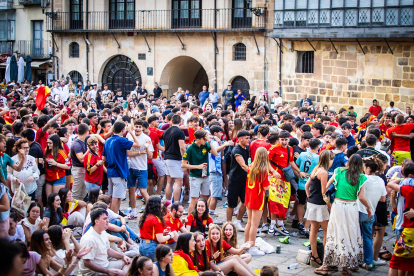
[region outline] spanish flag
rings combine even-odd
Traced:
[[[39,110],[43,110],[48,96],[51,92],[50,88],[47,86],[41,86],[35,91],[37,92],[36,101],[35,103],[37,107]]]

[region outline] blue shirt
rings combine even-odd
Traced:
[[[235,90],[231,89],[230,90],[226,89],[225,89],[222,94],[222,95],[225,99],[225,105],[230,104],[234,104],[234,100],[235,100],[234,98],[235,92],[236,94]]]
[[[244,94],[240,94],[236,99],[235,97],[235,106],[237,107],[241,105],[242,101],[246,99],[245,95]]]
[[[346,156],[343,152],[339,152],[341,153],[336,153],[331,168],[329,168],[328,173],[329,171],[329,176],[332,176],[334,172],[335,169],[341,167],[345,167],[346,163],[348,162],[348,158]]]
[[[299,167],[301,172],[309,173],[309,176],[313,170],[317,165],[319,161],[319,155],[309,152],[301,152],[296,162],[297,163]],[[309,178],[303,178],[299,177],[298,188],[300,190],[305,190],[305,186]]]
[[[347,148],[348,148],[355,145],[355,140],[351,132],[350,135],[348,137],[344,137],[347,139],[348,143]]]
[[[5,195],[6,197],[7,195],[10,201],[13,198],[10,195],[8,187],[6,186],[2,183],[0,183],[0,199]],[[0,222],[4,222],[9,216],[10,212],[10,207],[7,211],[1,212],[0,213]]]
[[[119,177],[123,179],[127,179],[129,172],[127,160],[127,150],[130,150],[132,148],[133,142],[123,137],[117,135],[113,135],[105,142],[103,151],[102,156],[105,156],[107,165],[107,178]]]
[[[14,164],[14,162],[8,154],[5,153],[4,152],[2,157],[0,157],[0,163],[1,169],[0,171],[5,180],[7,179],[7,166],[10,166]]]
[[[198,96],[199,96],[199,99],[201,103],[202,106],[206,100],[209,96],[209,92],[208,91],[202,92],[204,91],[201,91]]]

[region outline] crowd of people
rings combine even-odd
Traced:
[[[152,93],[138,83],[135,91],[110,91],[105,83],[100,90],[96,84],[75,83],[68,77],[49,83],[50,91],[42,102],[39,95],[46,90],[43,83],[1,83],[0,110],[0,275],[110,275],[209,276],[235,274],[246,276],[256,275],[249,264],[253,257],[266,255],[255,243],[258,234],[291,236],[291,229],[298,229],[301,236],[310,240],[310,262],[317,274],[326,275],[333,271],[342,270],[342,275],[350,275],[359,268],[371,270],[380,265],[389,265],[389,275],[413,275],[414,205],[414,158],[411,154],[414,143],[414,118],[409,107],[403,112],[392,103],[384,112],[376,99],[367,113],[359,114],[351,107],[337,110],[313,102],[305,95],[295,106],[283,101],[277,91],[270,100],[263,94],[251,97],[229,85],[221,94],[204,86],[202,92],[193,94],[181,88],[167,97],[156,82]],[[216,212],[218,201],[226,199],[226,222],[219,222]],[[385,234],[395,236],[395,245],[392,253],[382,246]],[[263,276],[279,275],[277,266],[264,266],[259,273]],[[128,226],[128,221],[138,221],[139,233]],[[130,208],[121,211],[121,202],[128,197]],[[317,242],[317,233],[323,230],[323,243]],[[244,240],[238,243],[237,232],[244,232]],[[137,200],[142,200],[146,207],[137,208]],[[390,222],[394,231],[386,233],[386,227]],[[324,246],[324,253],[317,249]]]

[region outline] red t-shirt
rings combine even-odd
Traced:
[[[206,240],[205,242],[207,253],[208,258],[211,259],[212,259],[212,255],[216,252],[217,252],[217,246],[216,248],[213,244],[212,247],[213,251],[211,251],[211,247],[209,243],[209,240]],[[221,248],[222,253],[226,252],[231,248],[232,248],[226,241],[222,240],[222,250]],[[222,261],[221,256],[222,255],[218,255],[220,256],[215,259],[216,263],[218,263]]]
[[[257,150],[259,147],[263,147],[269,150],[271,146],[271,144],[262,139],[258,139],[254,141],[250,144],[250,154],[251,160],[253,163],[255,155],[255,154]]]
[[[157,149],[156,144],[159,144],[159,137],[156,132],[150,131],[149,136],[151,139],[152,144],[154,149],[153,156],[152,158],[154,159],[158,158],[159,153],[158,151],[158,147]]]
[[[191,259],[194,265],[201,271],[205,271],[209,269],[209,264],[207,264],[207,267],[204,263],[204,258],[202,254],[199,254],[197,250],[190,254]],[[198,263],[196,266],[195,259],[195,254],[197,254],[198,262]],[[207,262],[209,262],[209,257],[207,254]]]
[[[96,184],[100,186],[101,186],[103,179],[103,166],[98,166],[96,170],[92,173],[91,172],[92,167],[101,160],[102,160],[102,157],[100,153],[96,154],[88,150],[88,152],[84,159],[85,177],[85,181]]]
[[[389,135],[393,132],[394,132],[398,134],[409,135],[414,128],[414,123],[409,123],[411,124],[395,125],[387,130],[387,137],[391,139],[392,141],[392,150],[395,151],[410,151],[410,139],[394,138]]]
[[[179,229],[184,226],[182,223],[181,219],[177,218],[178,219],[173,219],[171,213],[168,213],[165,217],[164,215],[164,220],[166,224],[166,227],[170,227],[171,232],[175,231],[179,232]],[[173,241],[175,240],[171,239],[166,242],[163,244],[171,243],[175,242]]]
[[[280,144],[276,144],[269,149],[269,160],[272,161],[282,168],[282,169],[288,166],[288,152],[287,148],[283,148]],[[282,180],[286,182],[286,179],[284,175],[282,170],[275,166],[271,163],[272,167],[277,170],[278,173],[282,176]],[[290,151],[289,162],[293,161],[293,149],[289,146],[288,146]]]
[[[188,225],[193,227],[197,227],[196,221],[193,215],[194,214],[190,214],[187,218],[186,226]],[[204,219],[204,220],[199,217],[202,222],[202,223],[204,227],[212,223],[213,223],[213,221],[209,214],[208,219]]]
[[[410,186],[401,186],[400,189],[401,195],[404,197],[405,201],[404,209],[409,208],[413,208],[414,210],[414,187]],[[414,228],[414,221],[404,216],[404,218],[402,226],[404,228]]]
[[[65,169],[59,168],[57,166],[53,166],[49,165],[48,161],[54,158],[51,154],[45,157],[45,164],[46,180],[49,181],[54,181],[62,178],[66,176],[66,174]],[[61,150],[59,150],[58,155],[57,162],[63,164],[65,164],[69,166],[71,165],[71,160],[70,158],[65,151]]]
[[[265,192],[264,188],[269,186],[270,184],[269,180],[271,176],[269,175],[263,179],[262,183],[261,181],[260,183],[258,179],[253,180],[255,181],[250,181],[250,173],[251,165],[248,170],[246,181],[245,202],[245,206],[251,209],[258,210],[263,210],[264,206]]]
[[[163,132],[165,132],[157,128],[149,127],[149,130],[154,132],[157,133],[157,134],[160,140],[161,138],[162,140],[163,134]]]
[[[35,141],[39,143],[41,146],[43,150],[43,152],[44,154],[47,146],[47,141],[49,134],[47,132],[43,132],[43,128],[39,128],[36,133],[36,136]]]
[[[389,128],[393,127],[392,126],[391,124],[387,126],[384,124],[380,124],[379,128],[380,128],[383,134],[385,134]]]
[[[195,138],[194,134],[195,132],[194,128],[190,127],[188,129],[189,134],[189,138],[187,142],[185,143],[189,144],[193,144],[192,143]]]
[[[329,124],[336,127],[339,127],[339,124],[335,121],[334,121]]]
[[[319,151],[318,153],[320,156],[320,153],[324,150],[332,150],[333,148],[333,147],[330,143],[328,144],[327,145],[322,147]]]
[[[156,241],[156,234],[163,233],[164,227],[160,219],[150,214],[146,218],[143,224],[143,226],[140,230],[141,239],[145,239],[152,240]]]
[[[379,116],[378,115],[381,111],[382,107],[381,109],[381,106],[372,106],[369,108],[369,112],[375,116]]]

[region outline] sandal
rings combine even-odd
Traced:
[[[328,271],[338,271],[338,267],[336,266],[328,266]]]
[[[315,273],[321,275],[328,275],[329,270],[327,266],[321,265],[323,266],[319,266],[321,267],[315,269],[314,272]]]
[[[343,269],[341,275],[342,276],[348,276],[352,275],[352,272],[348,269]]]
[[[322,264],[323,264],[321,259],[318,257],[315,258],[315,257],[311,255],[310,261],[310,265],[313,267],[319,268],[318,267],[322,266]],[[319,262],[317,261],[318,259],[319,261]]]

